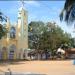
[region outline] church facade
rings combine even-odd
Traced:
[[[9,59],[26,59],[27,55],[28,43],[28,12],[23,8],[25,7],[21,7],[20,9],[19,7],[18,14],[17,21],[16,25],[11,25],[9,18],[7,18],[6,26],[8,30],[7,36],[2,38],[0,41],[0,59],[6,60]]]

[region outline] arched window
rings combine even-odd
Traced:
[[[16,36],[16,31],[15,27],[11,27],[10,32],[10,38],[15,38]]]

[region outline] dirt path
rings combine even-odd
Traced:
[[[15,62],[10,64],[9,63],[5,63],[0,65],[0,70],[5,71],[7,71],[8,67],[9,69],[10,67],[11,71],[18,72],[28,72],[37,73],[41,73],[49,75],[75,75],[75,65],[73,65],[73,61],[23,61],[19,62]]]

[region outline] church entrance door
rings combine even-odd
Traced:
[[[9,59],[14,60],[12,59],[16,59],[16,46],[13,44],[12,44],[9,49]]]

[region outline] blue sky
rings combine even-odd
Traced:
[[[25,5],[24,6],[25,8],[28,12],[28,23],[30,23],[32,21],[38,21],[51,22],[55,21],[63,30],[67,32],[72,34],[73,37],[75,37],[75,33],[73,33],[73,26],[71,27],[72,26],[67,26],[65,22],[60,22],[59,17],[59,15],[61,11],[63,8],[65,1],[61,1],[57,0],[59,1],[25,1]],[[0,9],[3,13],[9,17],[12,24],[16,23],[17,22],[18,10],[21,6],[21,2],[19,1],[0,1]]]

